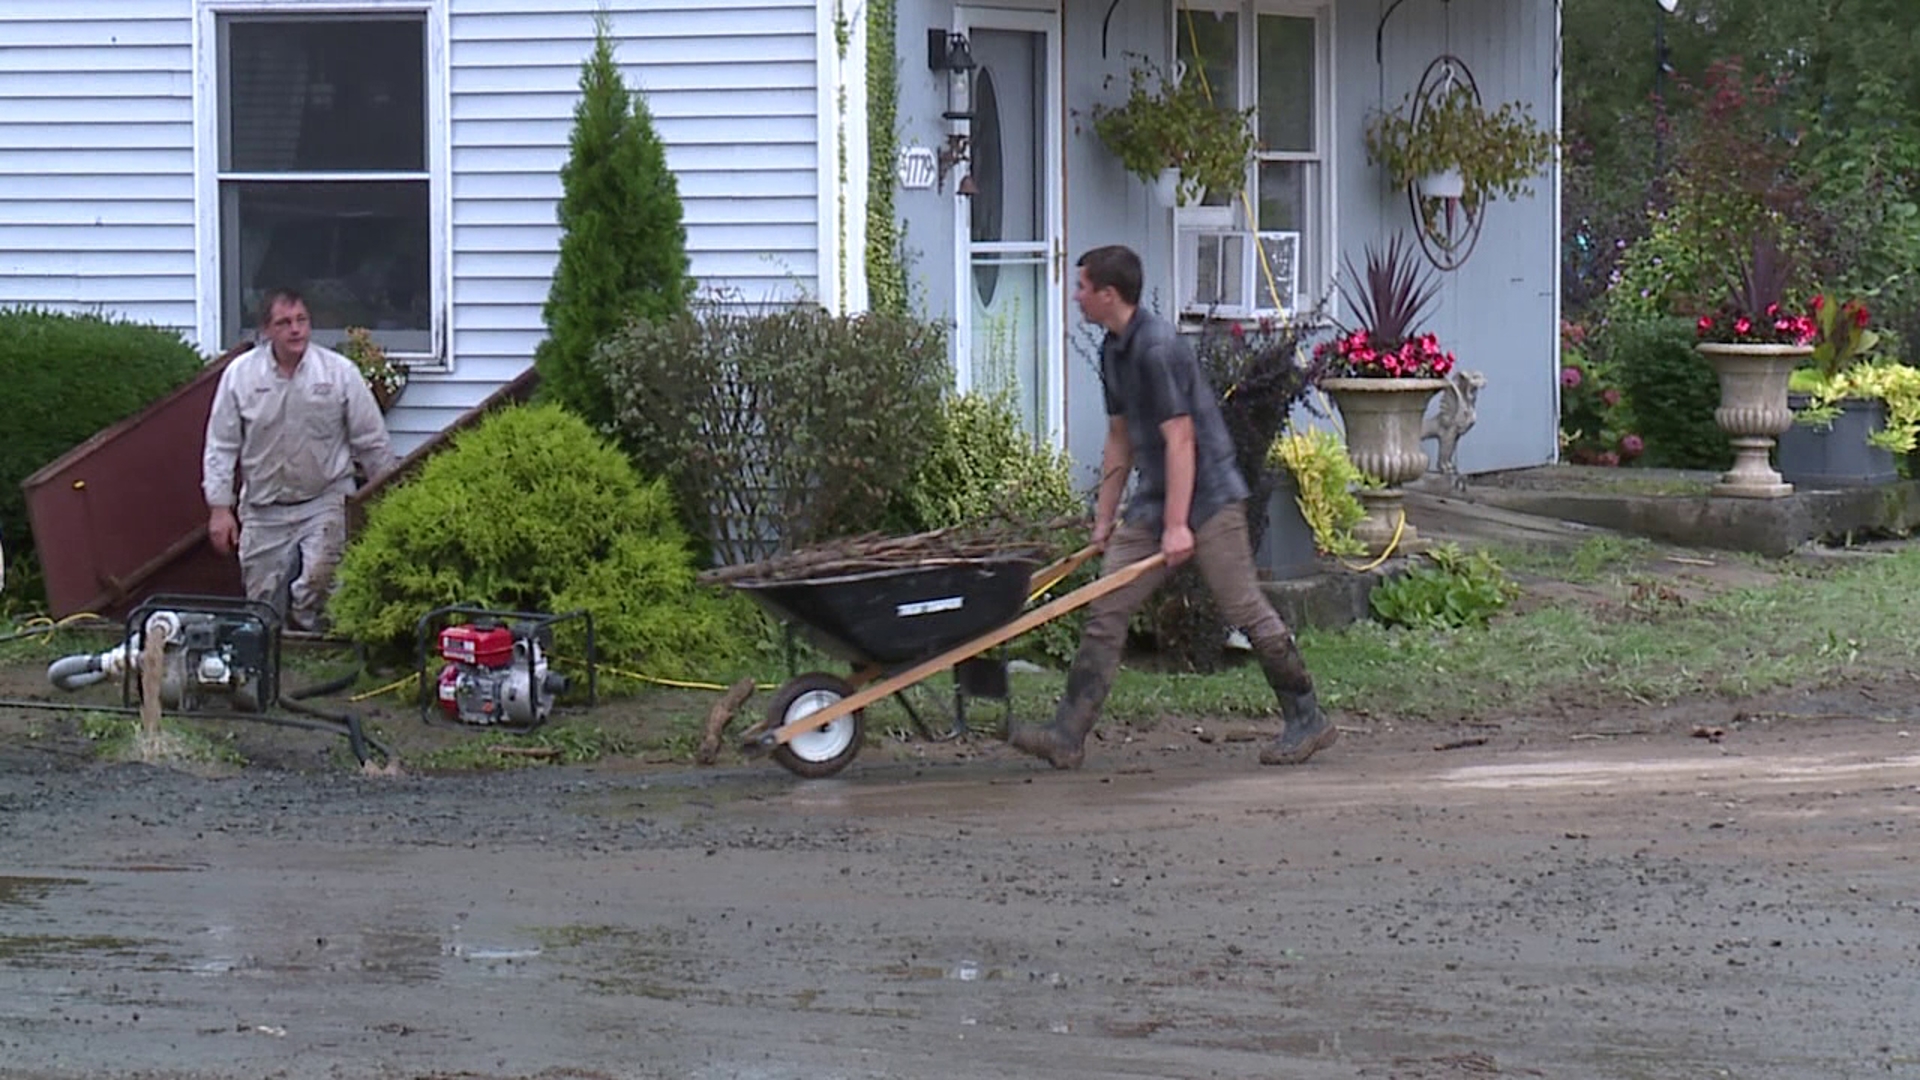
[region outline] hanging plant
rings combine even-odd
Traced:
[[[1128,72],[1128,96],[1119,106],[1095,105],[1091,111],[1093,130],[1104,146],[1117,156],[1128,172],[1153,185],[1164,170],[1179,170],[1179,204],[1188,205],[1199,201],[1207,190],[1238,193],[1244,186],[1256,145],[1252,125],[1252,109],[1236,110],[1216,105],[1196,67],[1165,72],[1144,57],[1136,57]]]
[[[1518,102],[1505,103],[1490,112],[1482,107],[1471,81],[1450,81],[1425,99],[1410,94],[1397,109],[1376,114],[1365,131],[1369,160],[1385,169],[1396,186],[1414,185],[1428,179],[1458,173],[1459,189],[1452,196],[1474,210],[1495,194],[1511,198],[1532,193],[1528,181],[1544,172],[1553,157],[1557,139],[1533,120],[1526,106]]]

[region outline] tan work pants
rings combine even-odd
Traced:
[[[326,602],[346,541],[345,497],[335,494],[327,494],[305,503],[289,506],[264,505],[243,507],[238,555],[247,598],[276,606],[291,628],[313,629]]]

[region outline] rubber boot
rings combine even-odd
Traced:
[[[1007,742],[1016,749],[1049,762],[1055,769],[1078,769],[1084,758],[1084,743],[1095,722],[1100,707],[1109,689],[1115,664],[1106,662],[1102,651],[1083,649],[1070,668],[1066,691],[1057,709],[1054,721],[1047,725],[1016,724],[1010,728]]]
[[[1316,753],[1333,745],[1338,740],[1338,730],[1326,717],[1318,704],[1313,682],[1291,633],[1260,651],[1263,671],[1278,700],[1284,723],[1282,733],[1260,752],[1259,761],[1267,765],[1295,765],[1303,763]]]

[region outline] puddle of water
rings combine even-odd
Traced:
[[[447,947],[449,955],[472,961],[493,961],[526,959],[541,956],[543,951],[540,947],[528,947],[473,945],[457,943]]]

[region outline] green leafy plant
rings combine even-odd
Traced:
[[[1857,298],[1835,303],[1824,294],[1815,294],[1810,303],[1817,331],[1813,343],[1812,365],[1814,370],[1829,380],[1849,369],[1859,360],[1872,354],[1880,340],[1879,332],[1870,328],[1871,313],[1866,304]]]
[[[1128,172],[1151,184],[1164,169],[1177,168],[1180,173],[1180,201],[1183,206],[1198,201],[1203,191],[1238,192],[1243,188],[1256,145],[1252,124],[1252,109],[1235,110],[1215,104],[1197,66],[1167,72],[1145,57],[1134,55],[1127,77],[1128,95],[1120,105],[1097,104],[1091,111],[1093,131],[1105,147],[1117,156]]]
[[[32,548],[23,483],[32,474],[108,426],[134,414],[194,377],[205,365],[202,356],[175,331],[96,315],[75,315],[30,308],[0,309],[0,385],[7,386],[6,438],[0,441],[0,530],[7,558],[15,561],[12,590],[24,589],[38,579],[16,565],[29,557]]]
[[[1868,435],[1868,443],[1888,450],[1897,456],[1904,456],[1920,445],[1920,369],[1893,361],[1855,364],[1828,378],[1806,368],[1798,371],[1792,389],[1809,394],[1809,405],[1796,413],[1796,422],[1815,427],[1831,427],[1845,399],[1880,399],[1887,407],[1887,419],[1883,428]]]
[[[1405,575],[1376,586],[1369,601],[1376,616],[1387,625],[1423,629],[1446,629],[1483,626],[1521,592],[1490,552],[1464,553],[1455,543],[1438,544],[1424,554],[1427,561],[1415,564]]]
[[[689,277],[682,203],[643,94],[628,90],[615,59],[608,14],[596,13],[593,52],[582,65],[568,160],[561,170],[562,193],[557,210],[561,231],[558,262],[542,314],[550,334],[537,348],[534,362],[542,378],[541,394],[568,407],[600,430],[608,430],[614,416],[611,394],[593,359],[595,347],[629,319],[662,320],[685,311],[695,285]]]
[[[1064,518],[1091,520],[1089,495],[1075,489],[1071,455],[1036,442],[1021,424],[1009,392],[948,395],[925,439],[925,455],[898,497],[886,531],[900,535],[998,521],[1037,526]],[[1084,608],[1023,635],[1008,646],[1008,656],[1061,666],[1072,660],[1085,614]],[[1054,586],[1053,595],[1060,595],[1094,578],[1098,570],[1090,563]],[[1087,528],[1048,538],[1059,549],[1075,550],[1088,540]]]
[[[1353,535],[1352,529],[1365,517],[1365,509],[1353,492],[1355,488],[1367,486],[1369,481],[1352,462],[1338,434],[1327,429],[1311,429],[1284,434],[1273,442],[1270,461],[1276,467],[1285,468],[1294,478],[1298,493],[1295,500],[1314,535],[1316,546],[1325,553],[1342,556],[1365,555],[1367,546]]]
[[[1402,187],[1434,174],[1458,171],[1462,180],[1462,203],[1475,208],[1497,194],[1511,198],[1532,192],[1528,180],[1542,173],[1553,158],[1556,138],[1534,121],[1524,103],[1508,102],[1491,111],[1482,108],[1470,83],[1457,82],[1419,108],[1410,94],[1398,108],[1377,113],[1368,124],[1365,139],[1370,161],[1383,166],[1394,184]]]
[[[1712,419],[1720,395],[1717,377],[1694,350],[1694,328],[1689,321],[1677,317],[1613,321],[1596,330],[1589,339],[1591,353],[1606,365],[1632,407],[1644,451],[1643,466],[1685,469],[1726,469],[1733,457],[1728,437]]]
[[[620,450],[567,410],[551,403],[505,408],[455,436],[449,447],[425,462],[418,475],[372,504],[365,526],[349,545],[338,570],[338,589],[327,608],[338,633],[394,653],[411,650],[417,620],[431,608],[457,603],[509,610],[561,613],[584,609],[592,613],[598,649],[605,661],[650,675],[678,677],[715,671],[740,657],[745,604],[697,587],[688,544],[664,481],[644,481]],[[556,626],[556,655],[575,658],[585,655],[578,620]]]
[[[874,532],[927,453],[925,435],[940,422],[941,402],[952,381],[943,328],[936,322],[875,313],[841,316],[807,304],[757,313],[734,305],[716,305],[656,323],[631,323],[604,345],[598,359],[614,392],[619,430],[643,472],[670,480],[685,523],[721,562],[733,564],[763,559],[776,547],[797,548],[835,537]]]

